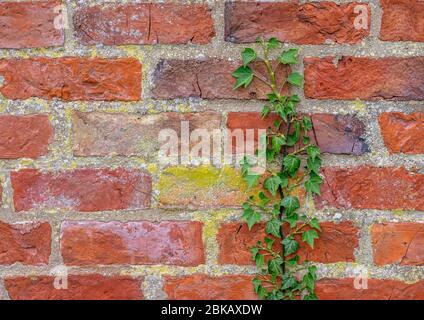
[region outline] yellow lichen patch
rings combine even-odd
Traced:
[[[147,167],[148,172],[152,174],[156,174],[158,171],[159,170],[157,164],[149,164]]]
[[[196,212],[193,216],[193,220],[200,221],[204,223],[203,231],[203,235],[205,242],[211,239],[215,239],[216,235],[218,232],[219,225],[221,222],[226,220],[226,218],[233,214],[233,211],[224,209],[224,210],[215,211],[211,213],[207,214],[203,212]]]
[[[355,111],[361,112],[365,112],[367,108],[365,103],[358,99],[353,102],[354,105],[353,108]]]
[[[201,208],[222,207],[239,207],[246,199],[249,194],[257,194],[258,190],[252,190],[248,191],[247,185],[241,176],[240,171],[231,167],[217,168],[211,166],[189,167],[178,166],[165,169],[160,176],[158,184],[159,196],[159,203],[163,206],[185,206]]]

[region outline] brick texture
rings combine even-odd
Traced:
[[[422,138],[424,135],[424,113],[419,113],[405,114],[397,112],[391,113],[383,113],[379,118],[379,122],[383,138],[387,148],[390,153],[420,154],[424,153],[424,142]]]
[[[158,151],[164,142],[159,142],[160,130],[174,130],[178,138],[181,138],[181,133],[185,130],[182,126],[181,122],[187,122],[190,134],[197,129],[206,129],[210,134],[215,130],[220,129],[221,121],[221,115],[213,112],[193,113],[185,113],[181,114],[172,112],[153,115],[147,115],[143,116],[137,115],[110,114],[97,112],[87,113],[75,112],[72,117],[73,125],[73,145],[74,155],[83,157],[88,156],[106,156],[110,155],[133,156],[141,156],[146,159],[152,160],[156,160]],[[213,148],[212,142],[209,148]],[[191,143],[191,147],[196,143]]]
[[[359,230],[350,222],[344,222],[337,224],[327,222],[321,223],[322,232],[320,235],[320,239],[316,241],[314,250],[312,250],[298,238],[297,240],[301,245],[299,255],[302,260],[306,260],[323,263],[350,262],[355,262],[354,251],[358,246],[359,241]],[[217,238],[219,247],[219,264],[225,264],[246,265],[253,264],[252,257],[250,250],[258,241],[262,241],[266,234],[264,225],[256,227],[249,232],[246,224],[235,223],[221,224]],[[280,250],[277,246],[275,249]]]
[[[62,224],[61,239],[61,252],[66,265],[91,265],[130,264],[164,264],[186,266],[196,266],[204,263],[204,252],[202,238],[202,224],[198,222],[169,222],[153,223],[145,221],[124,223],[116,222],[107,222],[109,223],[84,221],[78,222],[67,221]]]
[[[0,118],[0,159],[37,158],[47,154],[49,145],[52,141],[54,132],[49,120],[48,115],[13,116],[10,115],[2,115]]]
[[[199,4],[184,5],[168,3],[161,4],[143,3],[145,4],[120,5],[106,8],[101,6],[83,7],[76,10],[73,20],[77,37],[83,44],[88,45],[100,44],[109,45],[140,44],[183,44],[187,43],[206,44],[210,42],[215,35],[214,24],[207,5]]]
[[[339,5],[331,2],[316,2],[303,4],[295,3],[274,3],[268,2],[264,3],[252,2],[227,2],[225,13],[225,37],[227,41],[238,43],[245,43],[254,42],[260,37],[268,38],[275,37],[281,41],[299,44],[351,43],[358,43],[369,34],[369,29],[355,28],[355,20],[358,15],[354,10],[358,3],[348,3]],[[368,4],[362,4],[362,8],[366,10],[368,22],[365,18],[365,22],[369,27],[371,11]]]
[[[321,149],[323,183],[320,196],[307,197],[301,181],[289,194],[299,197],[300,210],[320,219],[322,231],[312,250],[298,236],[300,261],[309,260],[318,267],[317,295],[321,299],[423,299],[424,151],[424,0],[301,0],[230,0],[220,1],[156,0],[130,1],[0,0],[0,299],[105,300],[136,299],[257,299],[251,282],[256,272],[250,250],[265,234],[267,215],[250,232],[242,217],[245,200],[263,190],[263,182],[282,165],[280,159],[266,164],[268,170],[251,190],[242,176],[240,163],[245,153],[253,154],[258,146],[259,134],[275,124],[275,112],[263,119],[260,114],[272,91],[266,78],[269,70],[260,59],[248,65],[255,71],[250,87],[234,90],[234,72],[243,62],[243,48],[251,48],[263,59],[262,50],[256,39],[276,37],[283,43],[268,56],[282,96],[299,96],[298,116],[310,116],[314,126],[307,137]],[[364,265],[371,271],[367,289],[354,289],[355,265]],[[54,286],[58,264],[66,265],[69,274],[67,291]],[[282,50],[298,48],[298,64],[280,64]],[[295,71],[305,76],[300,87],[289,85],[288,76]],[[292,153],[304,146],[302,141],[285,150]],[[306,171],[308,164],[302,153],[302,158],[300,172]],[[281,198],[279,194],[269,204],[270,208]],[[287,124],[281,125],[281,132],[287,134]],[[275,250],[281,250],[281,241],[275,242]]]
[[[381,1],[383,12],[380,39],[384,41],[409,41],[424,42],[424,3],[419,0],[383,0]]]
[[[352,100],[356,99],[369,100],[424,100],[424,57],[404,58],[379,58],[357,57],[343,57],[338,61],[333,57],[327,57],[323,58],[305,58],[305,94],[307,98],[318,99]]]
[[[108,210],[138,209],[150,207],[151,187],[151,177],[143,171],[136,170],[114,169],[83,169],[55,172],[44,172],[32,169],[26,169],[10,173],[14,195],[14,203],[16,211],[21,211],[51,209],[74,210],[86,212]]]
[[[421,281],[414,284],[408,284],[400,281],[390,280],[385,280],[369,279],[367,283],[367,289],[355,289],[354,283],[354,279],[323,279],[318,282],[316,292],[319,299],[324,300],[422,300],[424,297],[423,293],[424,281]]]
[[[0,3],[0,48],[20,49],[27,48],[61,46],[64,42],[64,33],[59,23],[58,15],[61,1],[45,1],[31,2],[27,1],[25,2],[6,2]]]
[[[154,71],[153,97],[157,98],[166,99],[185,98],[194,97],[206,99],[265,99],[270,90],[268,86],[257,79],[253,79],[252,85],[245,89],[233,90],[235,80],[231,74],[240,64],[239,62],[233,62],[221,59],[212,59],[180,60],[172,59],[170,60],[161,60]],[[266,71],[262,64],[257,64],[252,67],[262,74]],[[283,75],[287,74],[287,69],[280,65],[278,74]]]
[[[143,298],[141,290],[141,279],[139,279],[123,276],[117,276],[109,277],[93,274],[89,275],[70,275],[65,282],[59,281],[60,277],[56,279],[51,276],[23,277],[11,277],[5,279],[5,286],[11,299],[14,300],[139,300]],[[66,289],[62,289],[64,284],[68,285]]]
[[[112,59],[67,57],[58,59],[41,57],[39,58],[17,59],[0,59],[0,75],[4,77],[4,82],[0,89],[0,93],[9,99],[15,100],[35,97],[49,100],[56,99],[67,101],[84,100],[101,100],[110,101],[117,100],[126,101],[139,100],[141,95],[141,65],[139,61],[132,58]]]
[[[318,205],[323,206],[351,209],[391,209],[420,210],[424,210],[424,175],[408,171],[404,168],[388,168],[366,167],[359,167],[357,168],[323,168],[323,174],[325,178],[325,183],[322,188],[322,197],[318,199]]]
[[[253,287],[251,283],[252,277],[244,275],[235,275],[216,277],[210,277],[205,275],[197,274],[196,275],[181,277],[166,277],[165,280],[164,289],[169,299],[174,300],[253,300],[257,299],[253,292]]]
[[[371,230],[374,258],[374,262],[378,265],[394,264],[407,265],[415,265],[419,266],[424,265],[424,249],[423,245],[424,241],[424,223],[382,223],[382,224],[374,224]]]
[[[25,265],[44,265],[48,264],[51,250],[51,226],[47,223],[23,223],[9,224],[0,221],[0,265],[10,265],[16,263],[21,263]]]
[[[309,133],[312,141],[318,144],[322,153],[362,155],[368,151],[368,147],[363,138],[365,131],[364,125],[357,117],[346,115],[315,114],[311,115],[314,126],[314,132]],[[259,113],[249,112],[233,112],[228,114],[227,119],[227,129],[234,130],[242,129],[244,133],[245,141],[247,140],[247,129],[254,129],[253,142],[256,150],[259,138],[258,130],[263,129],[274,128],[273,122],[279,117],[271,115],[264,120]],[[244,152],[244,148],[240,150],[236,148],[236,141],[234,138],[232,141],[234,152]],[[283,125],[281,129],[283,133],[287,129]]]

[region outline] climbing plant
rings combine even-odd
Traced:
[[[264,148],[256,150],[256,156],[260,156],[261,151],[268,164],[262,174],[257,172],[251,158],[245,156],[241,164],[242,174],[249,187],[261,190],[255,196],[250,196],[243,206],[243,217],[250,230],[257,224],[267,221],[265,227],[266,237],[250,249],[258,270],[253,282],[255,292],[261,299],[280,300],[300,299],[309,300],[318,299],[315,293],[316,273],[316,266],[307,261],[301,261],[298,253],[301,241],[313,249],[315,240],[319,238],[320,226],[318,220],[309,214],[296,195],[304,194],[308,200],[315,194],[320,194],[320,186],[323,181],[319,173],[322,162],[319,148],[310,137],[313,130],[313,123],[310,117],[298,113],[297,106],[301,99],[295,94],[290,94],[292,87],[302,87],[303,76],[297,72],[285,71],[298,63],[298,49],[291,49],[282,51],[280,42],[274,38],[258,41],[262,50],[261,55],[251,48],[246,48],[242,53],[242,65],[232,74],[236,81],[235,89],[248,87],[255,78],[267,85],[269,89],[267,102],[262,111],[263,119],[274,115],[276,120],[259,139]],[[279,54],[274,60],[270,58],[277,49]],[[259,70],[266,70],[266,74],[262,74]]]

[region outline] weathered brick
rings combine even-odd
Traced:
[[[50,123],[48,115],[33,115],[25,116],[3,115],[0,118],[0,159],[37,158],[48,153],[48,147],[53,137],[53,129]]]
[[[424,281],[421,281],[414,284],[407,284],[401,281],[389,280],[370,279],[367,281],[368,287],[367,289],[355,289],[354,283],[355,279],[346,278],[344,279],[323,279],[318,281],[316,288],[316,294],[320,300],[420,300],[424,299]]]
[[[384,141],[390,153],[394,153],[417,154],[424,153],[424,113],[419,113],[405,114],[397,112],[393,112],[391,113],[383,113],[379,118],[379,123]]]
[[[424,210],[424,175],[408,171],[404,168],[353,167],[351,168],[323,168],[323,174],[326,182],[321,187],[322,197],[317,200],[319,206],[325,206],[350,209],[391,209]]]
[[[321,222],[322,231],[320,234],[320,239],[316,240],[314,250],[303,243],[300,238],[296,240],[302,245],[298,253],[302,261],[306,260],[323,263],[350,262],[355,262],[354,251],[358,246],[359,230],[350,222],[342,222],[338,224],[330,222]],[[218,259],[220,264],[227,264],[244,265],[253,264],[250,249],[255,246],[258,241],[262,241],[266,235],[265,230],[265,225],[257,225],[250,232],[246,224],[234,223],[226,223],[221,225],[217,238],[219,247],[219,257]],[[279,250],[277,246],[275,249]]]
[[[392,264],[409,265],[424,265],[424,223],[410,223],[383,223],[373,225],[371,230],[374,259],[375,264],[380,265]]]
[[[131,58],[110,59],[100,58],[86,58],[74,57],[54,58],[39,57],[24,59],[0,59],[0,75],[4,77],[4,82],[0,89],[0,93],[9,99],[17,100],[35,97],[51,100],[56,98],[65,101],[84,100],[121,100],[126,101],[139,100],[141,96],[141,64],[137,59]]]
[[[327,57],[323,58],[305,58],[305,94],[307,98],[320,99],[330,99],[351,100],[355,99],[370,100],[377,100],[381,99],[392,100],[424,100],[424,57],[402,58],[379,58],[357,57],[343,57],[337,62],[334,57]]]
[[[73,18],[74,25],[77,36],[83,44],[88,45],[100,44],[109,45],[142,44],[183,44],[187,43],[204,44],[209,43],[215,34],[213,21],[208,6],[203,4],[195,4],[185,5],[170,3],[159,4],[147,3],[142,4],[118,5],[107,7],[102,6],[82,7],[77,9]]]
[[[150,160],[157,160],[158,152],[164,142],[159,142],[159,134],[161,130],[166,129],[174,130],[179,139],[181,139],[182,121],[188,122],[190,134],[197,129],[204,129],[211,133],[215,129],[220,129],[221,121],[221,115],[213,112],[193,113],[176,113],[172,112],[150,115],[144,115],[112,114],[96,112],[88,113],[75,112],[72,117],[73,121],[73,145],[74,155],[79,156],[106,156],[110,155],[133,156],[140,156]],[[210,146],[212,153],[212,142]]]
[[[69,275],[65,283],[63,279],[59,281],[60,277],[56,278],[52,276],[18,277],[10,277],[5,279],[5,286],[11,299],[14,300],[139,300],[144,298],[140,288],[142,279],[140,279],[124,276],[106,276],[91,274],[89,275]],[[61,289],[64,285],[68,285],[66,289]]]
[[[424,2],[420,0],[383,0],[381,1],[383,12],[380,39],[384,41],[411,41],[424,42]]]
[[[246,199],[247,195],[247,185],[241,176],[239,170],[228,167],[220,169],[211,166],[189,167],[182,167],[171,167],[164,169],[161,173],[158,184],[159,194],[159,202],[161,206],[172,207],[206,208],[215,207],[228,207],[241,206]]]
[[[47,223],[24,223],[8,224],[0,221],[0,265],[10,265],[16,263],[21,263],[27,265],[43,265],[48,264],[51,251],[51,226]]]
[[[357,43],[369,35],[371,11],[368,4],[362,3],[360,8],[366,10],[368,21],[364,21],[369,28],[355,28],[355,21],[361,12],[354,12],[359,3],[354,2],[343,4],[338,4],[330,2],[317,2],[302,4],[294,2],[289,3],[253,2],[227,2],[225,12],[225,40],[237,43],[245,43],[254,42],[261,37],[268,38],[275,37],[284,42],[290,42],[300,44],[350,43]]]
[[[368,147],[363,138],[365,131],[365,126],[357,117],[348,115],[316,114],[310,115],[314,125],[314,132],[311,132],[310,136],[313,142],[317,143],[320,147],[322,153],[345,154],[361,155],[368,151]],[[255,129],[254,140],[255,147],[257,147],[259,138],[258,129],[274,128],[274,121],[279,117],[273,114],[263,120],[260,113],[250,112],[230,112],[227,118],[227,128],[231,130],[243,129],[245,140],[247,139],[246,129]],[[233,149],[236,153],[240,151],[236,144],[236,140],[232,139]],[[282,125],[282,131],[285,131],[285,127]]]
[[[36,2],[28,1],[23,2],[4,2],[0,3],[0,48],[18,49],[27,48],[42,47],[61,46],[64,42],[64,34],[63,29],[58,22],[59,10],[61,1],[40,1]]]
[[[196,97],[206,99],[265,99],[270,90],[268,86],[255,78],[247,89],[232,90],[236,80],[232,77],[232,73],[240,66],[240,62],[233,62],[228,60],[212,59],[194,60],[179,60],[173,59],[160,61],[154,73],[154,86],[152,92],[154,98],[160,98],[167,99]],[[264,65],[260,64],[256,64],[252,68],[265,75]],[[287,74],[287,70],[284,66],[280,65],[277,70],[277,74],[284,76]]]
[[[197,274],[183,277],[174,277],[166,276],[165,279],[164,289],[169,299],[174,300],[254,300],[258,297],[254,294],[251,276],[243,275],[232,275],[216,277],[211,277],[206,275]]]
[[[16,211],[24,211],[42,209],[53,209],[76,210],[86,212],[108,210],[139,209],[150,207],[151,179],[147,173],[139,170],[128,170],[120,168],[118,169],[82,169],[54,172],[44,172],[33,169],[25,169],[11,173],[11,180],[14,193],[13,198]]]
[[[204,250],[202,238],[202,222],[193,222],[175,221],[155,223],[144,221],[123,223],[117,222],[74,221],[66,221],[62,223],[61,240],[61,252],[66,265],[87,265],[136,264],[143,264],[147,265],[160,264],[187,266],[195,266],[205,263]]]

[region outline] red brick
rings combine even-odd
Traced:
[[[308,246],[301,242],[301,238],[297,239],[301,246],[298,253],[302,260],[307,260],[322,263],[351,262],[355,262],[354,251],[358,246],[359,230],[350,222],[342,222],[338,224],[330,222],[323,222],[321,225],[322,231],[320,234],[320,239],[315,242],[315,247],[313,250]],[[257,241],[262,241],[266,235],[264,225],[256,226],[250,232],[246,224],[234,223],[221,224],[217,238],[219,247],[219,264],[225,264],[246,265],[253,264],[250,249],[256,245]],[[277,246],[275,249],[279,250]]]
[[[420,210],[424,210],[424,175],[408,171],[404,168],[394,168],[390,167],[386,168],[370,167],[354,167],[350,168],[323,168],[323,174],[326,182],[321,187],[322,197],[318,199],[317,203],[320,207],[325,206],[350,209],[391,209]]]
[[[164,290],[170,300],[254,300],[258,297],[254,294],[251,276],[243,275],[232,275],[216,277],[212,277],[205,275],[198,274],[182,277],[174,277],[166,276],[165,279]]]
[[[0,159],[7,159],[30,158],[34,159],[46,154],[47,154],[49,145],[53,137],[53,129],[50,123],[48,115],[33,115],[25,116],[3,115],[0,118]]]
[[[76,112],[72,115],[73,125],[73,143],[74,155],[79,156],[106,156],[111,155],[134,156],[142,156],[153,161],[157,159],[158,152],[163,143],[159,141],[160,130],[167,129],[174,129],[180,139],[181,137],[181,128],[183,120],[189,123],[189,133],[197,129],[204,129],[211,133],[215,129],[220,129],[221,123],[221,115],[214,112],[190,113],[177,113],[173,112],[148,115],[105,113],[95,112],[88,113]],[[211,142],[210,147],[211,153],[213,145]]]
[[[270,89],[266,84],[255,78],[252,83],[248,88],[244,89],[232,90],[236,80],[232,77],[232,73],[240,66],[241,62],[232,62],[228,60],[210,58],[203,60],[179,60],[173,59],[160,61],[156,68],[153,77],[154,86],[152,92],[154,98],[170,99],[194,97],[206,99],[266,99]],[[281,65],[278,67],[277,74],[284,76],[287,74],[287,69]],[[266,74],[262,64],[257,64],[252,67],[259,72]]]
[[[93,274],[91,275],[70,275],[67,279],[67,289],[55,289],[55,277],[51,276],[19,277],[5,278],[5,286],[11,299],[14,300],[141,300],[143,296],[140,288],[142,279],[133,278],[125,276],[105,276]],[[62,285],[63,281],[58,284]]]
[[[354,279],[323,279],[318,281],[316,289],[316,294],[320,300],[424,300],[424,281],[421,281],[414,284],[407,284],[400,281],[390,280],[368,279],[368,289],[355,289]]]
[[[375,264],[380,265],[392,264],[409,265],[414,265],[419,266],[424,265],[424,223],[383,223],[373,225],[371,230],[374,259]]]
[[[379,58],[357,57],[343,57],[339,62],[334,62],[335,57],[327,57],[323,58],[305,58],[305,94],[307,98],[320,99],[330,99],[351,100],[355,99],[370,100],[378,100],[382,99],[391,100],[424,100],[424,57],[402,58]]]
[[[63,29],[55,29],[55,20],[59,16],[59,12],[54,10],[56,6],[60,6],[61,1],[41,1],[37,2],[27,1],[25,2],[6,2],[0,3],[0,48],[6,48],[15,49],[41,47],[61,46],[64,42],[64,34]]]
[[[27,265],[43,265],[48,264],[51,251],[51,226],[47,223],[26,223],[8,224],[0,221],[0,265],[10,265],[16,263],[21,263]]]
[[[424,113],[419,113],[405,114],[397,112],[391,113],[383,113],[379,118],[379,123],[384,141],[390,153],[394,153],[417,154],[424,153]]]
[[[206,44],[210,42],[215,34],[213,22],[208,5],[196,4],[185,5],[168,3],[162,4],[142,3],[144,4],[118,5],[109,7],[95,6],[78,8],[74,15],[74,25],[77,36],[83,44],[88,45],[100,44],[109,45],[142,44],[183,44],[187,43]]]
[[[284,42],[290,42],[298,44],[324,44],[329,41],[335,43],[357,43],[369,35],[371,11],[368,4],[362,3],[367,9],[368,15],[368,29],[357,29],[354,25],[355,20],[360,14],[355,12],[355,7],[360,4],[355,2],[340,5],[330,2],[317,2],[304,4],[294,3],[227,2],[225,12],[225,40],[237,43],[245,43],[254,42],[260,37],[268,38],[275,37]]]
[[[107,101],[116,100],[128,101],[141,99],[141,65],[139,61],[133,58],[108,59],[102,58],[80,58],[76,57],[52,58],[38,57],[25,59],[0,59],[0,73],[4,78],[4,82],[0,89],[0,93],[9,99],[15,100],[36,97],[50,100],[55,98],[66,101],[85,100],[103,100]]]
[[[311,132],[310,136],[320,147],[322,153],[345,154],[361,155],[368,151],[368,147],[363,138],[365,131],[365,126],[359,119],[353,116],[347,115],[314,114],[310,116],[314,125],[314,132]],[[227,118],[227,128],[231,130],[242,129],[246,136],[246,129],[255,129],[254,140],[255,146],[257,147],[259,135],[258,132],[259,129],[266,129],[270,127],[274,128],[273,123],[279,117],[272,115],[263,120],[259,113],[251,112],[230,112]],[[235,139],[233,139],[233,150],[237,152]],[[283,132],[286,129],[282,127]]]
[[[424,42],[424,3],[420,0],[382,0],[381,5],[382,3],[383,14],[382,19],[380,39],[384,41],[411,41]]]
[[[137,170],[120,169],[82,169],[54,172],[44,172],[33,169],[26,169],[10,173],[14,194],[13,198],[16,211],[22,211],[46,209],[56,209],[75,210],[87,212],[94,211],[110,210],[139,209],[150,207],[151,185],[151,178],[147,173]]]
[[[195,266],[205,263],[202,236],[202,222],[166,222],[154,223],[145,221],[124,223],[118,222],[107,222],[85,221],[80,222],[66,221],[62,223],[61,240],[61,252],[66,265],[85,265],[138,264],[143,264],[147,265],[160,264],[187,266]]]

